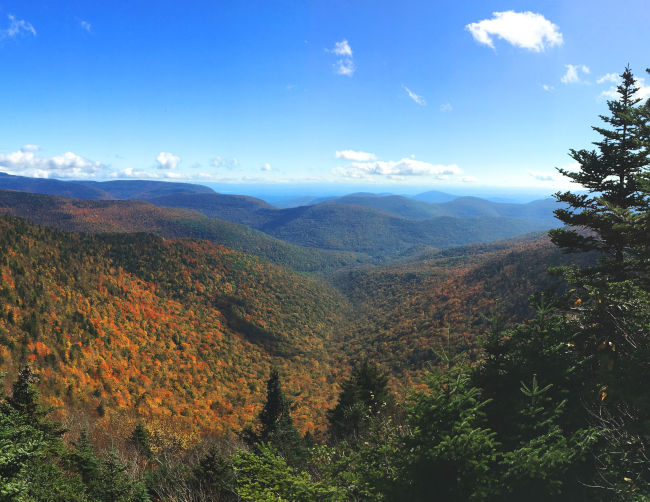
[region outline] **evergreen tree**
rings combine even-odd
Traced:
[[[35,379],[29,368],[23,368],[12,386],[12,395],[8,397],[0,393],[0,501],[25,502],[45,500],[55,502],[86,501],[84,486],[80,478],[76,473],[65,468],[66,450],[61,437],[62,429],[58,423],[47,421],[45,417],[47,413],[41,406],[36,391],[33,386]]]
[[[142,422],[138,422],[135,427],[133,432],[129,438],[131,443],[135,448],[138,453],[146,458],[150,458],[152,455],[151,447],[150,443],[149,434],[146,428]]]
[[[20,369],[16,380],[12,385],[12,394],[6,398],[5,404],[17,411],[20,417],[30,425],[42,431],[49,437],[60,437],[66,431],[59,423],[47,420],[47,416],[54,410],[51,408],[45,408],[41,405],[38,391],[35,386],[38,380],[32,369],[28,366],[25,366]]]
[[[565,269],[567,280],[576,287],[571,314],[578,322],[584,342],[580,348],[583,359],[592,361],[593,377],[585,382],[591,388],[584,401],[591,423],[597,427],[602,439],[602,446],[596,455],[599,472],[592,484],[604,489],[610,499],[617,495],[623,500],[650,494],[650,460],[644,452],[650,451],[650,395],[646,386],[650,378],[650,294],[650,240],[648,236],[650,217],[650,184],[647,180],[650,164],[650,110],[635,96],[638,89],[631,71],[626,67],[617,90],[619,98],[608,102],[610,115],[601,117],[608,127],[593,127],[603,138],[595,143],[597,151],[571,150],[572,157],[580,164],[577,172],[559,171],[587,188],[588,194],[563,193],[555,195],[559,201],[569,204],[569,208],[556,211],[557,218],[570,227],[551,231],[551,239],[567,252],[594,251],[598,257],[598,265],[582,268]]]
[[[303,444],[300,434],[293,423],[291,415],[291,400],[286,397],[283,391],[278,369],[272,368],[267,383],[267,394],[265,403],[258,415],[259,426],[256,431],[249,427],[243,431],[242,435],[245,442],[252,446],[262,443],[270,443],[282,454],[289,463],[296,465],[302,462],[306,456],[306,449]]]
[[[388,377],[378,366],[365,359],[352,368],[350,377],[341,385],[342,389],[336,406],[327,413],[330,424],[329,431],[330,438],[334,441],[345,440],[355,442],[361,439],[367,431],[370,419],[384,413],[390,408],[393,400],[387,388]]]
[[[433,499],[445,501],[476,500],[489,500],[499,489],[495,467],[496,459],[499,445],[495,438],[496,434],[488,428],[484,410],[486,403],[479,389],[471,384],[467,367],[443,354],[443,361],[447,362],[447,369],[432,369],[426,376],[429,392],[421,392],[415,395],[413,401],[407,408],[407,420],[411,433],[405,436],[398,450],[399,473],[396,477],[394,486],[388,490],[388,500],[428,501]]]
[[[569,192],[556,193],[556,199],[570,207],[554,211],[559,220],[571,228],[556,229],[550,232],[552,241],[567,252],[584,252],[595,251],[600,254],[599,266],[582,271],[581,277],[597,284],[612,280],[620,281],[631,276],[636,277],[635,269],[627,266],[627,257],[631,250],[631,244],[627,234],[626,220],[630,214],[647,208],[647,195],[640,190],[639,175],[648,168],[648,144],[642,139],[647,127],[637,106],[641,100],[635,96],[638,90],[633,74],[628,66],[621,75],[621,83],[617,86],[618,99],[608,101],[610,115],[600,117],[608,127],[592,127],[602,136],[601,140],[594,143],[596,150],[570,150],[570,155],[579,165],[578,172],[558,169],[560,173],[586,188],[587,194]]]

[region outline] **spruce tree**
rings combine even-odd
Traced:
[[[242,438],[251,446],[256,446],[261,443],[270,443],[281,453],[290,464],[296,465],[302,462],[306,456],[306,450],[303,444],[301,436],[294,424],[291,415],[292,401],[284,395],[278,369],[272,368],[267,383],[267,394],[265,403],[258,415],[259,426],[256,431],[249,427],[243,431]]]
[[[342,389],[336,406],[327,413],[330,424],[329,431],[330,438],[334,441],[345,440],[355,442],[361,439],[366,433],[369,423],[372,418],[385,412],[390,406],[393,400],[387,388],[388,378],[384,372],[376,365],[365,359],[352,368],[350,377],[342,385]]]
[[[550,231],[551,240],[566,252],[597,252],[600,258],[599,265],[582,271],[581,277],[592,283],[601,284],[610,280],[623,280],[631,275],[636,275],[632,267],[627,266],[631,247],[627,223],[630,214],[647,209],[646,194],[641,190],[639,175],[647,170],[649,164],[647,143],[642,140],[647,126],[639,113],[638,105],[641,100],[635,95],[639,90],[631,70],[627,67],[621,75],[621,81],[617,88],[618,99],[608,101],[609,115],[600,115],[606,126],[592,128],[603,137],[594,143],[597,148],[593,150],[570,150],[570,155],[579,165],[579,171],[557,170],[562,174],[585,188],[588,193],[558,192],[555,196],[558,201],[569,206],[555,211],[557,218],[569,227]]]
[[[650,496],[650,461],[645,452],[650,451],[650,394],[646,386],[650,378],[650,334],[648,330],[650,323],[650,240],[647,235],[650,228],[650,185],[648,178],[650,163],[650,111],[637,96],[638,87],[630,69],[626,68],[617,89],[617,100],[608,101],[610,115],[601,117],[607,127],[593,127],[603,138],[595,144],[597,150],[571,150],[571,156],[580,164],[577,172],[559,171],[588,189],[586,194],[566,192],[555,194],[558,201],[568,204],[568,208],[555,211],[558,218],[569,227],[550,232],[553,242],[568,252],[593,251],[598,255],[597,265],[581,268],[565,269],[567,280],[576,287],[571,314],[578,322],[584,344],[580,347],[582,358],[593,366],[593,376],[587,384],[592,390],[585,398],[588,420],[597,427],[601,438],[601,447],[594,459],[599,470],[593,484],[606,489],[608,500],[615,500],[615,494],[623,500],[631,500],[633,496]]]

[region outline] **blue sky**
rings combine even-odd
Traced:
[[[15,174],[79,179],[146,178],[236,185],[291,184],[367,186],[371,190],[477,189],[488,186],[527,187],[551,192],[566,185],[554,173],[554,166],[569,167],[568,148],[589,147],[598,113],[606,113],[606,99],[618,73],[629,63],[646,95],[650,97],[650,76],[643,71],[650,65],[650,9],[645,1],[494,1],[439,2],[327,1],[107,2],[0,1],[0,170]]]

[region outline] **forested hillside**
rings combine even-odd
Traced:
[[[2,366],[13,377],[21,364],[30,363],[41,375],[43,395],[61,412],[78,409],[109,421],[122,413],[152,420],[174,418],[176,423],[221,432],[232,426],[241,426],[251,419],[262,397],[262,383],[272,363],[286,369],[299,406],[300,424],[307,430],[323,420],[321,409],[328,406],[335,389],[327,344],[342,328],[349,307],[343,298],[331,288],[260,260],[205,241],[167,241],[145,234],[90,236],[70,234],[35,227],[20,220],[3,216],[0,220],[1,277],[0,298],[0,329]]]
[[[74,199],[12,191],[0,191],[0,212],[25,218],[34,223],[68,231],[96,233],[103,232],[147,232],[168,238],[192,238],[209,240],[233,249],[261,257],[271,262],[303,272],[325,272],[348,266],[352,266],[372,261],[368,255],[301,247],[279,240],[245,226],[211,218],[190,210],[163,208],[145,202],[129,201],[102,201]]]
[[[546,269],[579,261],[585,263],[589,261],[588,257],[572,257],[564,255],[544,237],[532,241],[508,242],[501,244],[467,246],[436,253],[435,257],[394,266],[369,268],[340,272],[334,278],[334,282],[352,302],[357,313],[355,322],[342,342],[348,351],[352,350],[382,364],[397,376],[412,377],[430,363],[439,361],[438,350],[443,349],[477,358],[479,350],[479,337],[489,329],[491,316],[498,315],[503,325],[521,321],[531,316],[530,298],[534,293],[547,289],[560,294],[568,289],[562,277],[549,275]]]

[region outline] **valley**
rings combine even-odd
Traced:
[[[444,215],[441,206],[395,196],[353,195],[311,206],[280,210],[252,197],[227,196],[184,185],[131,182],[92,183],[96,196],[78,199],[61,196],[72,192],[71,183],[48,181],[47,188],[58,195],[11,190],[0,190],[0,211],[8,215],[3,220],[2,318],[3,364],[11,376],[27,361],[42,374],[41,388],[45,399],[65,416],[83,412],[109,424],[141,416],[154,423],[174,417],[188,430],[224,432],[242,427],[255,416],[264,394],[260,384],[272,365],[282,369],[288,392],[296,404],[295,418],[301,430],[316,433],[324,427],[326,413],[339,389],[338,383],[353,362],[370,358],[389,370],[393,387],[416,384],[423,369],[437,361],[436,350],[443,346],[477,357],[480,338],[489,326],[484,313],[497,312],[510,322],[529,316],[528,297],[535,291],[559,281],[546,275],[546,267],[568,263],[541,232],[499,242],[498,238],[541,226],[551,208],[547,202],[524,205],[535,218],[521,221],[500,233],[486,223],[511,221],[511,205],[461,199]],[[488,238],[497,242],[452,247],[454,243]],[[44,186],[22,180],[24,189]],[[152,198],[124,200],[154,193]]]

